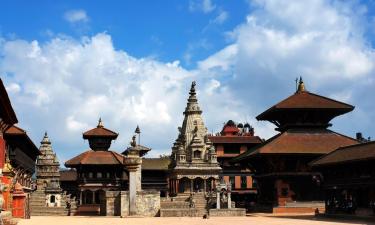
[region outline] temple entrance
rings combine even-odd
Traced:
[[[187,178],[185,177],[179,180],[179,186],[178,193],[181,193],[190,192],[190,180]]]
[[[86,190],[82,192],[82,204],[94,204],[94,197],[93,192],[89,190]]]
[[[197,177],[199,178],[195,178],[193,182],[193,191],[196,192],[204,192],[204,184],[205,180],[202,180],[204,179]]]

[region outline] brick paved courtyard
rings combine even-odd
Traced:
[[[221,218],[217,217],[208,219],[196,218],[162,218],[158,217],[150,218],[129,218],[107,217],[57,217],[35,216],[28,220],[20,220],[18,224],[21,225],[72,225],[70,224],[85,225],[89,224],[96,225],[115,225],[119,224],[136,225],[180,225],[184,224],[193,225],[319,225],[329,225],[352,224],[375,224],[375,222],[347,220],[316,219],[311,216],[291,217],[268,217],[260,215],[255,216],[241,217],[223,217]]]

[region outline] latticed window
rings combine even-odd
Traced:
[[[197,150],[195,151],[194,152],[194,158],[201,158],[201,152]]]
[[[247,177],[245,176],[241,176],[241,187],[242,189],[246,189],[247,187]]]

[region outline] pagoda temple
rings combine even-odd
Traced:
[[[171,171],[169,179],[170,191],[172,195],[187,192],[205,192],[213,189],[215,181],[219,181],[219,175],[221,172],[221,168],[217,161],[216,153],[211,141],[208,138],[207,129],[205,126],[202,116],[202,111],[199,107],[195,89],[196,83],[192,82],[186,107],[184,113],[184,118],[182,127],[179,127],[179,132],[178,137],[174,143],[172,149],[172,154]]]
[[[251,210],[252,205],[253,206],[257,196],[256,183],[254,183],[252,177],[254,172],[245,166],[238,163],[229,163],[232,159],[254,147],[262,143],[262,139],[254,134],[254,128],[248,123],[240,123],[236,124],[233,120],[228,120],[224,125],[220,133],[209,136],[209,140],[212,141],[216,151],[218,161],[223,171],[220,175],[220,179],[223,179],[227,184],[231,184],[232,200],[236,203],[236,207],[246,208]]]
[[[55,152],[54,152],[52,147],[51,142],[46,132],[41,142],[41,145],[39,149],[40,154],[37,158],[36,169],[36,189],[31,195],[31,199],[30,203],[31,207],[31,216],[40,215],[67,215],[68,211],[66,208],[67,201],[67,197],[64,192],[60,186],[60,164]]]
[[[79,199],[78,214],[95,214],[106,215],[106,197],[105,195],[107,191],[122,191],[127,180],[126,170],[123,164],[124,160],[124,156],[114,151],[109,150],[112,141],[117,138],[118,134],[104,127],[104,126],[100,118],[97,127],[83,133],[83,139],[87,139],[91,149],[82,153],[75,157],[65,162],[65,166],[71,168],[75,168],[77,172],[77,199]]]
[[[259,120],[265,120],[271,122],[276,125],[276,130],[281,132],[259,145],[235,158],[233,161],[243,163],[247,165],[255,171],[255,178],[258,184],[258,203],[273,207],[273,212],[286,212],[291,209],[299,207],[299,203],[304,206],[301,202],[310,202],[323,200],[323,195],[320,186],[320,178],[318,173],[312,171],[308,163],[315,159],[331,152],[340,147],[351,145],[359,143],[354,139],[327,129],[332,125],[329,123],[333,118],[351,111],[355,108],[348,104],[318,95],[307,91],[301,77],[300,79],[297,90],[294,94],[270,108],[256,117]],[[319,208],[315,205],[310,205],[312,209]]]

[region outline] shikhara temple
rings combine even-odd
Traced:
[[[220,132],[213,134],[208,132],[203,118],[216,115],[206,115],[198,103],[197,84],[192,82],[189,92],[182,125],[176,133],[177,138],[171,146],[170,154],[156,158],[147,157],[152,148],[140,144],[141,129],[138,125],[129,143],[123,143],[123,149],[112,150],[110,145],[120,134],[105,127],[101,118],[93,128],[83,133],[83,139],[88,140],[89,147],[76,152],[76,156],[64,162],[60,162],[53,146],[53,137],[45,133],[38,149],[25,131],[18,126],[18,120],[4,86],[0,79],[0,192],[1,215],[5,223],[10,223],[13,218],[28,218],[35,215],[75,215],[164,217],[181,216],[244,216],[248,213],[256,212],[283,213],[305,213],[346,214],[375,216],[375,144],[358,133],[356,139],[330,130],[331,122],[334,118],[354,110],[354,106],[309,92],[301,77],[296,91],[290,96],[271,107],[255,118],[260,121],[268,121],[275,125],[278,134],[266,140],[256,135],[256,128],[246,122],[235,122],[229,118]],[[63,164],[68,169],[61,169]]]

